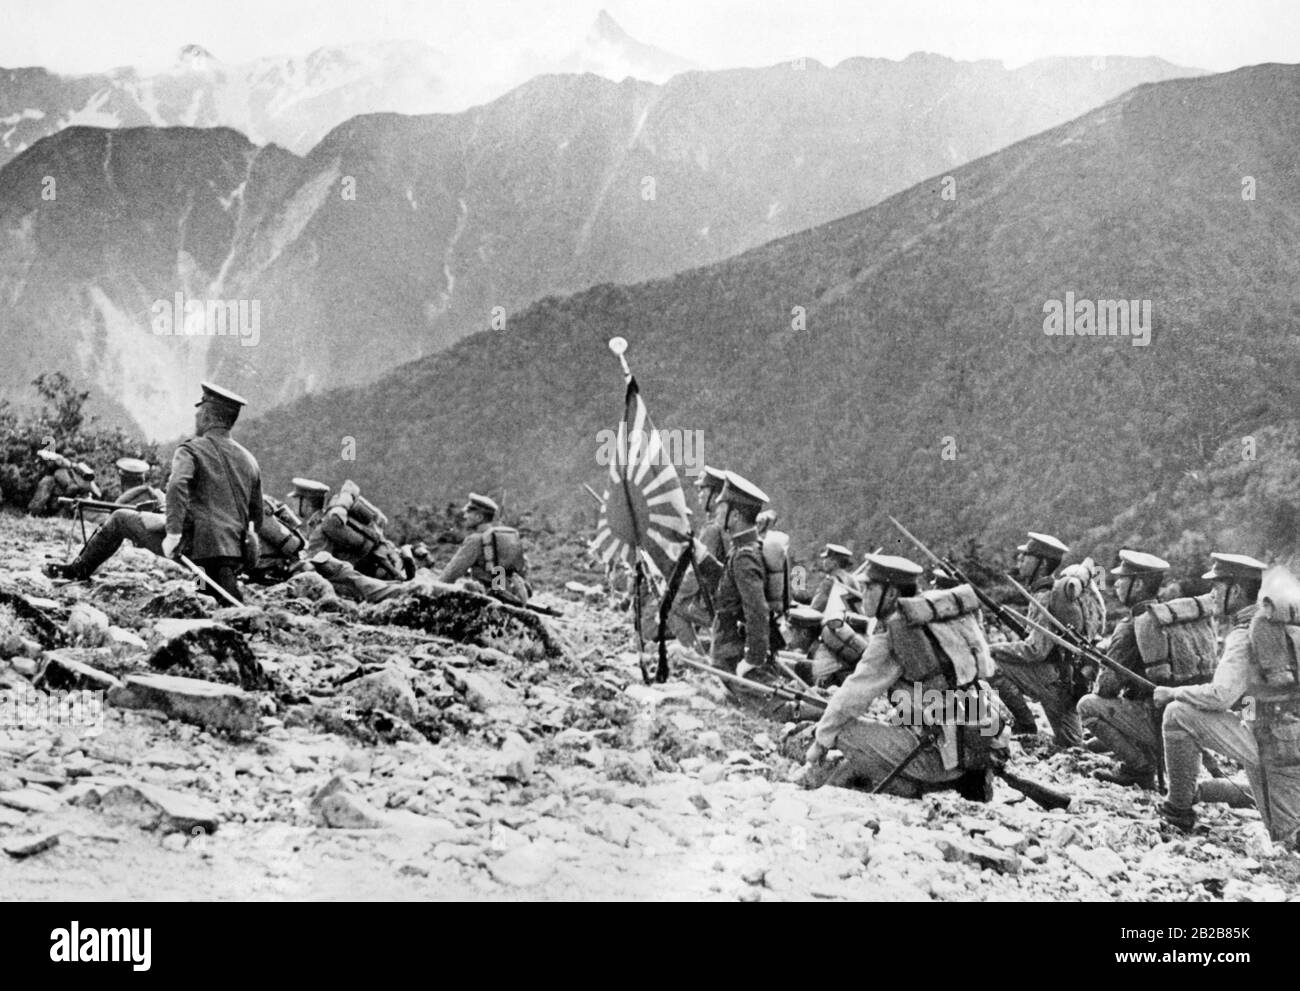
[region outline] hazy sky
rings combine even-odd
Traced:
[[[946,0],[501,0],[366,0],[362,3],[333,0],[0,0],[0,66],[44,65],[63,71],[95,71],[118,65],[160,66],[171,62],[182,44],[199,43],[227,62],[271,54],[304,54],[314,48],[357,40],[412,38],[442,49],[473,50],[530,47],[541,53],[559,53],[574,47],[602,5],[633,36],[711,68],[767,64],[805,54],[831,64],[854,54],[898,58],[920,49],[964,59],[993,58],[1015,65],[1046,55],[1158,55],[1178,64],[1216,70],[1269,61],[1300,62],[1300,0]]]

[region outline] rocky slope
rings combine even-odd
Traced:
[[[36,573],[44,557],[61,552],[61,526],[0,516],[0,686],[7,695],[116,681],[100,725],[0,727],[0,890],[6,898],[396,899],[987,900],[1283,900],[1300,898],[1300,862],[1259,842],[1257,813],[1206,805],[1197,834],[1170,836],[1155,823],[1152,796],[1089,781],[1082,774],[1099,759],[1085,752],[1015,751],[1016,769],[1074,793],[1068,811],[1045,813],[1000,786],[993,804],[979,805],[942,793],[914,802],[830,788],[807,792],[789,783],[807,730],[735,704],[707,677],[677,675],[664,686],[643,687],[628,647],[627,619],[596,594],[564,597],[562,581],[592,582],[576,541],[552,543],[544,557],[551,590],[540,597],[565,615],[548,623],[551,648],[527,624],[472,634],[475,643],[389,621],[395,613],[309,599],[310,585],[253,593],[249,607],[207,615],[174,565],[129,549],[104,568],[93,583],[53,587]]]

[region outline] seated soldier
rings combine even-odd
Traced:
[[[483,586],[487,593],[506,602],[518,605],[526,603],[532,592],[526,580],[527,563],[518,531],[513,528],[494,524],[499,510],[495,501],[486,496],[471,492],[462,513],[465,524],[471,531],[440,576],[440,581],[448,584],[467,577]]]
[[[162,512],[165,507],[165,496],[164,492],[148,483],[148,475],[151,467],[146,460],[130,457],[124,457],[117,460],[115,464],[118,471],[119,485],[119,494],[114,501],[120,505],[130,506],[145,512]]]
[[[383,528],[388,522],[383,513],[361,495],[359,488],[353,481],[347,480],[320,517],[309,537],[306,552],[310,558],[323,551],[355,567],[358,572],[369,577],[391,580],[409,580],[415,574],[415,562],[408,549],[400,549],[384,536]]]
[[[59,498],[100,498],[101,492],[94,480],[96,472],[84,462],[75,463],[68,457],[49,449],[43,449],[36,452],[36,456],[43,464],[45,473],[38,483],[26,509],[30,515],[48,516],[59,512]]]
[[[129,540],[135,545],[163,557],[166,518],[164,514],[127,509],[120,509],[112,512],[104,523],[92,535],[72,562],[62,564],[54,563],[45,565],[44,572],[48,577],[82,581],[87,579],[110,557],[114,554],[125,540]]]

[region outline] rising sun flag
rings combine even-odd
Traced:
[[[633,569],[636,577],[635,601],[639,637],[641,587],[643,576],[648,574],[655,585],[662,587],[691,536],[686,499],[678,473],[664,452],[660,434],[655,430],[623,354],[627,345],[621,337],[612,339],[610,348],[621,360],[627,385],[623,418],[619,425],[617,456],[611,459],[609,470],[610,484],[605,493],[599,523],[590,548],[607,566],[618,561]]]
[[[624,420],[619,425],[619,457],[611,459],[609,472],[611,484],[605,495],[600,521],[591,548],[606,565],[617,560],[631,567],[636,553],[655,582],[664,581],[685,546],[690,527],[685,496],[677,471],[671,463],[661,464],[663,452],[660,436],[651,424],[636,382],[628,382]]]

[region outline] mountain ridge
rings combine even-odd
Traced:
[[[549,512],[590,515],[578,483],[600,483],[593,438],[616,422],[620,388],[604,340],[617,334],[632,342],[629,357],[658,428],[706,431],[706,460],[738,469],[766,488],[800,537],[898,545],[882,516],[894,509],[940,539],[1004,540],[1030,527],[1065,533],[1100,532],[1128,506],[1213,463],[1235,431],[1258,430],[1287,416],[1300,349],[1289,318],[1296,313],[1293,248],[1300,239],[1290,148],[1300,134],[1300,69],[1266,65],[1223,75],[1145,85],[1082,117],[956,169],[956,201],[944,201],[933,178],[854,215],[775,240],[720,263],[628,287],[606,285],[533,305],[504,335],[479,335],[388,375],[366,394],[346,390],[310,397],[249,424],[249,443],[287,473],[353,476],[390,504],[451,499],[463,488],[507,490]],[[1155,299],[1150,347],[1134,347],[1130,340],[1062,339],[1043,334],[1044,305],[1068,290],[1088,299]],[[345,429],[360,451],[356,464],[339,464],[332,439]],[[1268,210],[1239,195],[1247,173],[1271,191]],[[806,307],[807,330],[791,329],[791,307]],[[506,408],[482,401],[499,391],[512,397]],[[434,477],[417,483],[412,467],[430,465]],[[951,439],[957,457],[943,459],[944,439]]]

